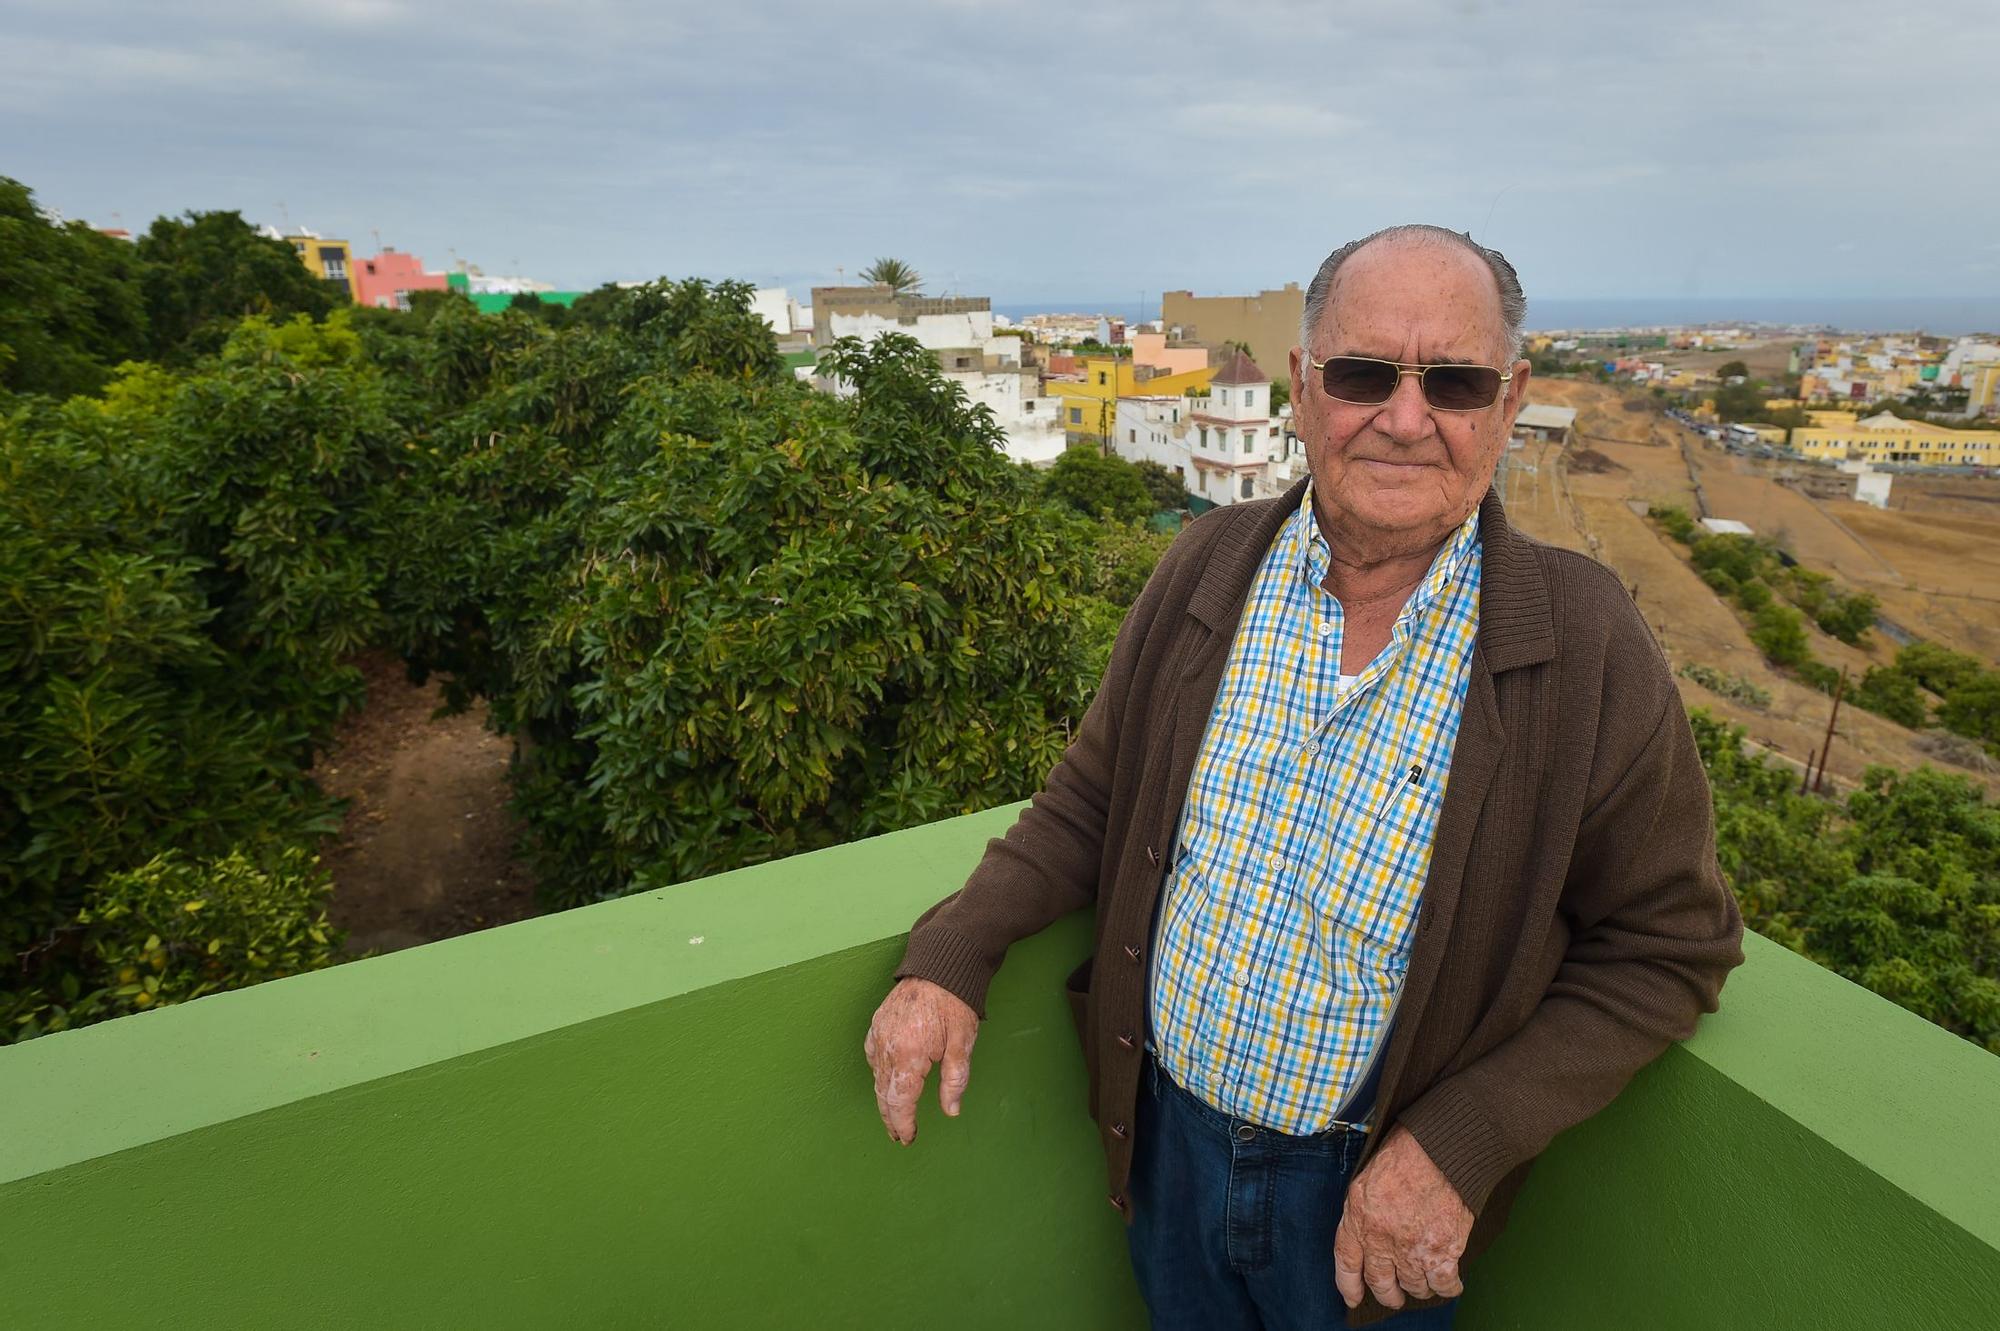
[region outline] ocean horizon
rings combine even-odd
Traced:
[[[1947,336],[2000,331],[2000,295],[1977,297],[1846,298],[1726,297],[1657,297],[1529,300],[1526,325],[1530,329],[1599,329],[1668,326],[1755,324],[1828,328],[1856,332],[1920,332]],[[1160,318],[1159,302],[1127,302],[993,303],[993,311],[1016,321],[1033,314],[1060,313],[1107,315],[1136,323]]]

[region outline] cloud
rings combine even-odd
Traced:
[[[1203,101],[1181,108],[1174,116],[1175,123],[1183,132],[1203,137],[1269,136],[1275,139],[1294,140],[1339,137],[1363,128],[1366,122],[1360,118],[1290,100],[1266,99],[1231,101]]]
[[[1930,257],[1989,244],[1977,221],[2000,205],[1975,104],[2000,28],[1993,6],[1954,12],[1949,42],[1913,7],[1887,13],[1861,0],[1637,6],[1411,0],[1393,7],[1328,6],[1321,0],[1162,1],[1141,11],[1045,4],[858,0],[842,5],[549,0],[13,0],[0,14],[0,109],[10,129],[6,170],[69,216],[144,219],[189,208],[235,208],[357,238],[373,232],[442,266],[452,252],[568,285],[664,274],[831,277],[885,253],[989,287],[996,300],[1082,302],[1165,287],[1239,291],[1301,278],[1332,246],[1383,224],[1422,219],[1474,230],[1508,252],[1533,292],[1558,297],[1651,293],[1698,269],[1702,289],[1870,295],[1954,290],[1965,276]],[[1851,183],[1887,161],[1904,177],[1952,180],[1952,208],[1928,216],[1897,192],[1856,190]],[[1893,113],[1856,105],[1854,88],[1897,86]],[[1799,243],[1831,220],[1856,249]]]

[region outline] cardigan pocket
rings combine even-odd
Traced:
[[[1095,957],[1087,957],[1065,980],[1065,998],[1083,1050],[1086,1067],[1087,1109],[1092,1118],[1096,1117],[1098,1100],[1096,1043],[1089,1013],[1088,995]]]

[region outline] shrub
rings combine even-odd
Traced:
[[[1784,666],[1799,667],[1811,659],[1803,618],[1798,611],[1774,601],[1765,605],[1755,613],[1750,637],[1753,643],[1772,663]]]
[[[1704,583],[1720,596],[1728,597],[1739,593],[1739,586],[1729,572],[1719,567],[1700,570],[1699,575]]]
[[[14,996],[8,1011],[13,1038],[21,1039],[327,966],[338,960],[340,937],[324,915],[331,884],[308,852],[297,847],[264,852],[258,859],[238,849],[213,859],[195,859],[172,850],[95,883],[75,920],[82,961],[51,992]]]
[[[1735,534],[1709,534],[1698,537],[1693,543],[1690,558],[1697,571],[1721,570],[1738,584],[1758,578],[1773,561],[1766,549],[1753,538]]]
[[[1690,663],[1681,667],[1678,673],[1692,680],[1713,692],[1761,710],[1769,705],[1772,697],[1768,691],[1741,676],[1724,672],[1700,663]]]
[[[1654,504],[1649,506],[1648,512],[1670,536],[1684,544],[1693,545],[1702,534],[1702,530],[1684,509],[1677,506]]]
[[[1771,603],[1773,598],[1770,586],[1760,579],[1753,579],[1742,584],[1736,591],[1736,599],[1745,610],[1755,613]]]
[[[1815,621],[1822,630],[1846,643],[1859,645],[1865,641],[1868,630],[1874,625],[1879,598],[1867,592],[1846,594],[1836,593],[1830,595],[1814,614]]]
[[[1950,730],[1991,745],[2000,740],[2000,673],[1987,671],[1957,684],[1946,695],[1938,710],[1938,721]]]
[[[1896,666],[1869,668],[1848,696],[1855,705],[1912,729],[1921,728],[1928,721],[1928,708],[1916,679]]]
[[[1895,663],[1897,668],[1912,677],[1922,687],[1941,697],[1984,673],[1986,668],[1977,658],[1925,641],[1917,641],[1904,646],[1898,651]]]

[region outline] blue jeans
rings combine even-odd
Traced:
[[[1342,1128],[1304,1138],[1282,1134],[1232,1119],[1193,1097],[1147,1057],[1142,1075],[1136,1119],[1135,1157],[1128,1192],[1134,1218],[1127,1235],[1138,1283],[1155,1327],[1210,1331],[1342,1327],[1347,1311],[1334,1282],[1333,1243],[1347,1187],[1365,1143],[1364,1134]],[[1455,1302],[1403,1312],[1375,1325],[1386,1331],[1429,1331],[1451,1327]]]

